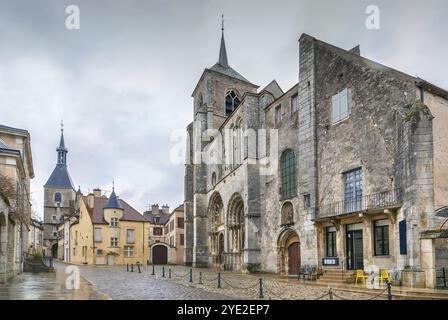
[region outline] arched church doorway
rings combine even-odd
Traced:
[[[278,239],[278,260],[277,262],[278,272],[282,274],[297,275],[300,269],[301,264],[300,241],[297,232],[293,230],[288,228],[281,233]]]
[[[226,269],[231,270],[237,270],[241,269],[243,262],[243,254],[245,238],[244,217],[244,203],[242,197],[237,193],[235,193],[229,202],[228,208],[227,221],[227,229],[228,245],[228,249],[226,253],[226,261],[225,265]]]
[[[224,253],[224,213],[223,202],[221,197],[217,191],[211,197],[209,201],[208,212],[209,241],[209,260],[212,266],[217,267],[221,267],[222,261],[222,257]]]

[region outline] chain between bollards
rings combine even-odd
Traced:
[[[189,278],[189,282],[193,282],[193,275],[192,268],[190,268]]]
[[[217,288],[220,289],[221,287],[221,274],[219,271],[217,278]]]
[[[166,267],[162,266],[162,276],[164,279],[165,275],[165,268]]]
[[[153,263],[152,268],[152,274],[150,275],[155,275],[155,267]]]

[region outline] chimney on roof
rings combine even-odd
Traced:
[[[162,206],[162,212],[165,214],[169,214],[169,206],[166,204]]]
[[[95,188],[94,190],[93,188],[93,193],[95,197],[101,197],[101,189],[99,188]]]
[[[152,214],[156,214],[159,213],[159,205],[157,204],[153,204],[151,207],[151,212]]]
[[[87,204],[89,208],[93,208],[94,206],[94,200],[95,196],[94,193],[89,193],[87,196]]]
[[[353,53],[359,56],[361,55],[360,50],[360,45],[357,45],[357,46],[349,50],[349,52]]]

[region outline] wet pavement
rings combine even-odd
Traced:
[[[67,289],[66,284],[67,274],[65,274],[65,269],[66,265],[56,264],[55,272],[47,273],[23,273],[13,278],[5,284],[0,284],[0,300],[101,300],[108,299],[108,296],[97,292],[93,286],[87,280],[80,278],[79,289],[75,290]]]

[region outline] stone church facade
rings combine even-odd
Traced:
[[[435,287],[437,267],[447,266],[447,231],[443,224],[448,207],[448,135],[443,124],[448,121],[448,92],[427,82],[361,57],[359,47],[346,51],[304,34],[299,41],[299,82],[285,93],[274,80],[262,90],[229,66],[223,34],[218,63],[204,71],[192,94],[194,105],[194,120],[187,128],[188,135],[185,174],[185,264],[197,267],[212,267],[250,272],[263,271],[286,274],[296,274],[305,266],[342,270],[367,269],[370,265],[385,269],[411,272],[414,284]]]

